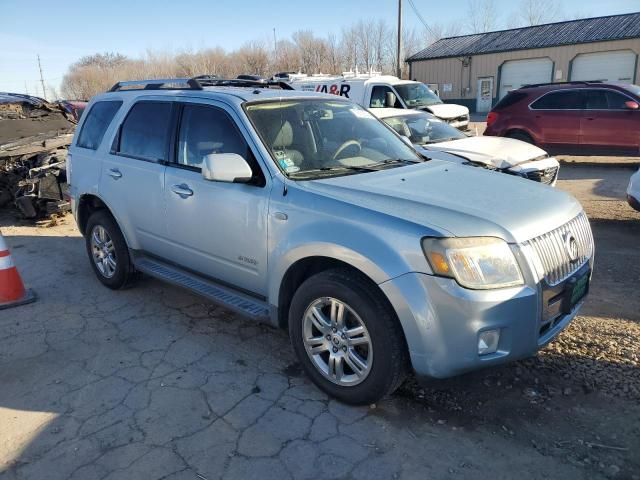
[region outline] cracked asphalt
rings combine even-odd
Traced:
[[[104,288],[94,276],[72,219],[69,215],[50,228],[15,223],[12,218],[0,218],[1,226],[24,280],[39,296],[37,303],[0,312],[0,479],[224,479],[352,478],[356,479],[473,478],[637,478],[640,410],[633,399],[602,396],[597,392],[583,392],[574,386],[552,398],[531,400],[531,390],[555,375],[543,366],[527,378],[527,364],[476,373],[434,385],[434,392],[462,393],[455,408],[447,409],[446,400],[432,398],[410,382],[391,398],[369,407],[349,407],[327,397],[304,377],[292,353],[286,332],[247,321],[185,291],[143,276],[133,288],[115,292]],[[614,316],[598,312],[598,301],[591,296],[590,315]],[[637,309],[625,321],[638,325]],[[604,286],[593,290],[605,294]],[[504,390],[509,382],[517,386]]]

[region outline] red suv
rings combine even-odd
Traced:
[[[569,82],[531,85],[512,91],[496,104],[487,117],[487,127],[483,135],[511,137],[535,144],[549,151],[569,153],[575,151],[594,153],[640,154],[640,87],[636,85],[595,82]]]

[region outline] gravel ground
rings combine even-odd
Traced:
[[[580,314],[564,332],[534,358],[449,379],[421,384],[410,378],[394,396],[364,411],[339,407],[362,420],[363,446],[377,450],[366,462],[380,466],[367,478],[397,478],[384,469],[400,461],[400,478],[430,477],[441,478],[477,478],[483,473],[495,478],[607,478],[640,480],[640,296],[636,290],[640,280],[640,214],[628,208],[622,197],[632,169],[562,166],[558,188],[569,191],[580,200],[591,219],[596,243],[596,261],[591,291]],[[82,254],[73,220],[68,216],[38,227],[2,220],[4,235],[15,236],[14,255],[21,260],[43,255],[36,246],[64,236],[68,257],[62,271],[46,278],[76,303],[52,299],[43,285],[36,285],[44,296],[33,308],[46,308],[47,301],[59,310],[98,312],[87,321],[100,323],[103,315],[113,327],[126,331],[134,327],[152,337],[156,349],[168,332],[187,326],[199,334],[183,337],[189,347],[214,348],[197,366],[216,370],[237,330],[254,332],[256,341],[234,368],[253,375],[253,369],[267,368],[274,380],[288,379],[290,385],[303,385],[314,393],[288,350],[286,334],[266,327],[253,326],[188,294],[172,292],[166,285],[148,279],[130,291],[114,293],[95,285]],[[32,384],[36,412],[56,412],[60,407],[38,388],[52,388],[46,361],[11,362],[5,370],[5,389],[0,388],[0,407],[24,408],[16,392]],[[175,396],[163,397],[167,413],[143,428],[160,422],[159,432],[180,447],[177,433],[194,422],[180,403],[184,392],[178,389]],[[61,420],[32,430],[39,432],[22,458],[45,447],[67,427]],[[0,416],[0,444],[14,445],[28,428],[29,416],[20,416],[4,439]],[[95,370],[113,363],[111,338],[88,336],[107,363],[96,362]],[[273,476],[276,471],[232,451],[231,467],[249,464]],[[335,403],[319,397],[312,401],[332,423]],[[190,307],[175,312],[173,306],[162,307],[162,297],[168,295],[170,303],[181,302],[201,312],[192,318]],[[67,282],[87,288],[91,295],[85,299],[63,288]],[[114,425],[127,424],[130,413],[112,410]],[[20,262],[26,278],[33,277],[43,267]],[[85,409],[99,401],[80,395],[74,408]],[[138,469],[139,478],[153,478],[153,464]],[[276,424],[266,423],[260,434],[282,433]],[[216,454],[194,454],[190,466],[211,455],[211,461],[218,461]],[[35,455],[27,468],[48,468]],[[278,346],[275,358],[265,353],[265,344]],[[113,391],[95,389],[96,398],[109,398]],[[338,415],[338,433],[351,432]],[[143,313],[124,318],[121,309],[132,309]],[[198,451],[198,442],[210,440],[194,438],[188,452]],[[50,341],[65,342],[64,330],[56,333]],[[250,407],[236,419],[241,423],[252,415]],[[62,351],[74,353],[75,336]],[[76,439],[70,434],[61,445],[72,444]],[[231,383],[231,389],[247,386],[241,381]],[[64,358],[48,360],[59,362],[62,376]],[[93,465],[89,458],[85,468],[107,468]],[[173,422],[174,414],[188,417]],[[12,372],[22,372],[19,383]],[[193,473],[179,478],[199,478]],[[380,426],[377,431],[364,424]],[[168,462],[171,450],[162,459]],[[77,383],[87,381],[79,375]],[[6,410],[16,416],[18,410]]]

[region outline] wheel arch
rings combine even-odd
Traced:
[[[277,312],[277,325],[282,328],[287,328],[288,324],[288,313],[292,298],[300,285],[307,279],[314,275],[327,270],[336,269],[343,269],[354,273],[370,286],[379,292],[381,296],[387,304],[391,311],[395,313],[394,309],[374,278],[379,276],[380,272],[373,272],[367,268],[363,269],[345,261],[334,257],[318,255],[301,257],[291,264],[286,270],[277,286],[277,291],[273,293],[272,299],[276,300]]]

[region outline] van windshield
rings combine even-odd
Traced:
[[[279,169],[288,176],[295,179],[304,179],[360,173],[398,167],[424,160],[397,135],[363,108],[350,102],[314,98],[256,102],[245,104],[245,111]]]
[[[438,96],[425,85],[422,83],[416,82],[414,83],[410,83],[394,85],[394,87],[405,103],[410,108],[416,108],[438,104],[442,104],[443,102]]]

